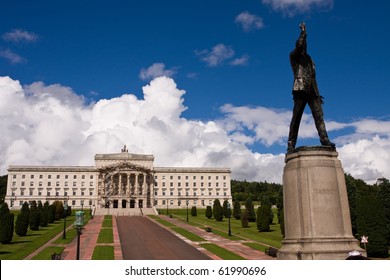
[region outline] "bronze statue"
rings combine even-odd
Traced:
[[[307,36],[305,23],[301,23],[300,26],[301,31],[294,50],[290,54],[290,62],[294,76],[294,82],[292,91],[294,103],[293,114],[290,125],[290,130],[288,140],[288,153],[295,149],[300,123],[306,104],[308,104],[311,110],[320,139],[321,144],[324,146],[336,147],[334,143],[330,142],[328,136],[323,118],[323,109],[322,111],[323,98],[319,92],[316,80],[315,65],[311,58],[307,53],[307,47],[306,38]]]

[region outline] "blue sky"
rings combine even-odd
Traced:
[[[9,1],[2,3],[0,13],[0,76],[4,77],[0,87],[2,130],[10,133],[0,137],[1,156],[7,158],[0,172],[5,173],[8,164],[93,164],[93,153],[116,152],[126,143],[132,152],[153,153],[159,165],[223,165],[232,167],[232,176],[239,179],[280,181],[289,123],[293,103],[291,95],[292,75],[288,56],[299,34],[299,22],[306,21],[308,34],[308,51],[316,64],[317,78],[321,94],[325,97],[324,112],[329,135],[336,143],[345,171],[372,183],[379,177],[390,177],[390,130],[389,97],[390,33],[386,31],[390,23],[387,13],[390,5],[387,1],[291,0],[245,0],[181,1],[177,0],[109,1]],[[315,145],[320,144],[308,109],[302,123],[298,145]],[[56,123],[61,130],[52,129],[55,124],[48,122],[53,114],[58,116]],[[95,112],[105,106],[111,108],[106,112]],[[145,86],[149,84],[150,94],[145,94]]]

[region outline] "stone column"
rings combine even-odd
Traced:
[[[122,174],[120,173],[118,174],[119,178],[119,182],[118,191],[119,195],[122,195]]]
[[[306,260],[341,260],[346,258],[349,252],[355,250],[364,252],[358,245],[358,241],[353,236],[344,173],[340,162],[337,158],[338,154],[333,148],[321,147],[303,147],[295,152],[286,155],[283,179],[284,217],[285,229],[285,236],[282,247],[278,253],[278,259],[291,260],[301,259]]]

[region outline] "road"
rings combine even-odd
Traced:
[[[167,230],[159,226],[147,218],[138,216],[128,217],[124,216],[122,217],[118,216],[117,221],[118,231],[121,243],[123,255],[123,259],[128,260],[205,260],[210,258],[198,250],[176,236]]]

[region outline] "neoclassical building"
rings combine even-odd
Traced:
[[[53,201],[57,200],[65,202],[73,208],[94,208],[97,212],[108,211],[126,214],[135,209],[153,210],[157,208],[182,208],[196,206],[202,208],[212,204],[215,199],[231,201],[230,174],[230,168],[194,168],[172,167],[154,167],[154,155],[129,154],[125,146],[120,153],[95,155],[95,166],[36,166],[14,165],[9,166],[7,192],[5,200],[11,208],[19,208],[26,201]]]

